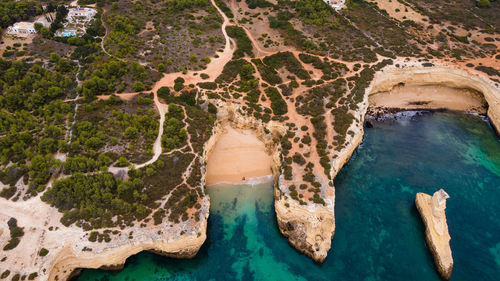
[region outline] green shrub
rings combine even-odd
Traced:
[[[163,209],[159,209],[153,214],[154,224],[157,225],[158,225],[162,223],[163,218],[165,215],[165,211]]]
[[[125,139],[136,139],[138,136],[138,132],[139,132],[137,128],[132,126],[125,128],[124,135]]]
[[[7,223],[9,227],[10,233],[10,239],[7,244],[3,249],[5,251],[13,249],[20,243],[20,239],[24,234],[23,228],[17,226],[17,221],[15,218],[11,218]]]
[[[214,104],[210,103],[208,105],[208,112],[215,115],[216,113],[217,115],[217,108]]]
[[[157,70],[162,73],[166,71],[166,67],[165,64],[161,63],[160,62],[157,66]]]
[[[477,6],[481,8],[487,8],[491,6],[491,4],[489,0],[478,0],[477,2]]]
[[[145,88],[143,82],[139,81],[135,81],[133,85],[133,90],[137,92],[143,91]]]
[[[304,158],[300,153],[296,152],[293,156],[292,159],[294,160],[292,161],[302,166],[302,164],[303,166],[306,162]]]
[[[50,251],[45,248],[42,248],[39,252],[39,256],[43,256],[42,257],[46,256],[49,252]]]
[[[128,164],[128,160],[123,156],[121,156],[121,158],[120,156],[116,165],[118,167],[126,167]]]
[[[97,241],[98,235],[99,233],[96,231],[92,231],[89,235],[88,241],[89,240],[91,242],[95,242]]]
[[[277,89],[273,87],[268,87],[265,91],[267,95],[271,101],[271,107],[275,115],[283,115],[287,113],[288,111],[287,105],[286,103]]]
[[[183,78],[179,77],[174,80],[174,90],[178,92],[182,90],[185,86],[184,85],[185,80]]]
[[[201,82],[197,84],[200,88],[205,89],[213,90],[217,89],[217,83],[213,82]]]
[[[253,57],[254,56],[252,43],[248,37],[247,36],[245,31],[242,27],[234,26],[227,26],[226,29],[228,36],[229,36],[236,39],[237,44],[237,48],[234,52],[233,55],[233,59],[237,59],[241,58],[245,56],[245,54],[251,57]]]
[[[170,93],[170,88],[166,87],[163,87],[159,88],[157,92],[157,96],[163,99],[167,99],[169,97]]]

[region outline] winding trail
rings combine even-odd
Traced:
[[[139,169],[151,164],[158,160],[158,159],[162,153],[162,148],[161,141],[164,129],[163,127],[165,120],[165,114],[168,113],[168,105],[161,102],[158,97],[157,92],[161,87],[170,86],[174,85],[174,80],[178,77],[182,77],[185,81],[186,84],[195,84],[202,81],[208,81],[203,79],[197,74],[201,71],[188,71],[185,75],[181,72],[165,74],[155,85],[152,90],[154,97],[154,102],[160,115],[159,128],[158,135],[153,145],[153,152],[154,154],[152,158],[146,162],[139,164],[134,164],[135,169]],[[231,44],[232,40],[228,35],[226,31],[226,26],[230,24],[229,20],[222,10],[217,5],[214,0],[211,0],[212,5],[214,6],[223,18],[222,31],[225,41],[225,46],[223,52],[219,53],[219,57],[212,59],[205,70],[200,72],[210,73],[210,81],[213,81],[221,74],[224,67],[232,58],[236,46],[234,42]],[[189,141],[188,143],[192,151],[192,148]],[[129,95],[132,93],[124,94],[125,95]]]
[[[157,91],[162,87],[172,87],[176,78],[181,77],[185,80],[184,84],[196,84],[200,82],[214,81],[222,72],[224,67],[232,58],[237,46],[233,39],[229,37],[226,31],[226,27],[234,25],[225,14],[217,5],[214,0],[210,0],[212,4],[223,18],[223,23],[221,27],[223,35],[225,39],[225,46],[223,51],[218,53],[218,57],[213,58],[204,70],[200,71],[195,71],[191,70],[184,74],[180,72],[164,74],[162,78],[154,85],[151,91],[154,95],[154,102],[160,116],[158,135],[153,145],[153,157],[146,162],[139,164],[132,164],[136,169],[140,169],[157,161],[162,153],[162,148],[161,141],[164,129],[165,115],[168,111],[168,105],[161,102],[157,95]],[[242,25],[237,25],[244,29],[255,50],[260,54],[257,58],[261,58],[276,53],[262,50],[248,29]],[[351,69],[354,62],[347,62],[332,59],[332,61],[345,64]],[[140,93],[123,93],[116,95],[129,98]],[[210,75],[210,78],[206,80],[201,78],[199,73],[205,73]],[[296,51],[290,51],[297,57],[300,52]],[[193,152],[190,142],[188,138],[188,144]],[[259,89],[261,89],[259,84]]]
[[[73,110],[73,120],[70,125],[67,125],[67,130],[65,138],[69,141],[66,142],[70,145],[73,134],[72,130],[76,122],[76,118],[79,106],[78,102],[77,102],[80,98],[80,92],[77,91],[77,96],[74,98],[65,100],[65,102],[74,102],[75,106]],[[79,61],[77,61],[78,66],[78,70],[75,76],[76,78],[78,87],[81,87],[82,83],[82,82],[79,78],[79,76],[81,72],[82,67]]]
[[[265,56],[275,53],[275,52],[266,51],[261,49],[258,43],[253,36],[249,30],[244,26],[240,26],[245,32],[247,36],[252,43],[255,49],[259,53],[264,55]]]
[[[108,36],[109,32],[108,28],[105,23],[103,18],[105,13],[106,13],[106,10],[103,9],[100,19],[101,19],[101,23],[105,29],[105,35],[103,36],[101,41],[100,44],[102,51],[111,58],[114,58],[120,61],[125,62],[127,61],[123,59],[115,56],[111,54],[106,50],[104,45],[105,43],[106,37]]]

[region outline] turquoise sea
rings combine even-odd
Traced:
[[[454,263],[452,280],[499,280],[500,272],[500,141],[490,126],[479,117],[454,112],[435,112],[398,120],[392,119],[374,123],[374,128],[366,129],[365,140],[347,166],[343,168],[336,180],[336,231],[328,258],[320,265],[294,250],[279,233],[274,214],[271,184],[252,186],[216,186],[208,189],[211,199],[211,214],[209,219],[208,238],[195,259],[189,260],[176,260],[143,252],[128,259],[125,269],[119,272],[108,272],[97,270],[85,270],[78,281],[97,280],[324,280],[353,280],[360,281],[383,280],[440,280],[424,238],[424,228],[413,201],[417,192],[432,193],[442,187],[449,193],[446,212],[448,219]]]

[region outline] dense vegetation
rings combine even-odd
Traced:
[[[17,0],[4,0],[0,2],[0,27],[5,28],[9,26],[18,21],[25,21],[30,19],[35,16],[40,15],[43,11],[41,4],[36,1],[26,0],[19,1]]]
[[[286,102],[283,99],[281,95],[277,89],[273,87],[270,87],[265,90],[266,94],[269,98],[271,101],[271,107],[275,115],[283,115],[287,113],[288,111]]]
[[[252,11],[231,10],[228,0],[214,1],[233,22],[225,29],[237,45],[232,60],[227,63],[218,77],[210,77],[205,69],[212,57],[219,57],[224,42],[221,30],[222,19],[209,0],[126,1],[80,0],[80,4],[97,3],[98,14],[90,23],[84,36],[68,38],[55,38],[55,31],[60,30],[68,11],[61,5],[49,4],[46,9],[57,13],[50,29],[36,25],[41,36],[36,36],[31,43],[15,45],[6,49],[0,62],[0,179],[7,186],[0,191],[0,196],[13,200],[27,199],[42,192],[42,200],[63,212],[62,224],[75,224],[86,230],[114,227],[124,228],[139,223],[142,227],[151,221],[156,224],[200,219],[204,191],[202,186],[203,146],[212,134],[218,100],[239,103],[243,112],[264,122],[279,121],[289,129],[280,142],[283,156],[282,171],[286,181],[303,180],[301,185],[290,184],[287,193],[301,204],[311,202],[324,205],[321,187],[310,153],[317,153],[322,170],[330,180],[331,162],[355,132],[348,130],[356,120],[355,114],[375,73],[397,57],[438,58],[451,57],[458,60],[492,56],[497,50],[493,43],[497,38],[487,37],[488,44],[475,43],[470,34],[458,35],[456,28],[444,25],[438,34],[423,38],[424,28],[411,20],[399,21],[392,18],[374,3],[360,0],[347,1],[347,8],[336,12],[321,0],[277,0],[278,6],[266,0],[244,0]],[[475,27],[486,33],[498,32],[499,1],[487,1],[405,0],[412,8],[429,17],[430,24],[451,23],[470,31]],[[204,80],[194,85],[189,77],[177,77],[169,87],[158,88],[157,95],[168,107],[161,138],[162,153],[157,161],[140,169],[135,165],[150,160],[153,154],[153,143],[158,136],[159,118],[150,91],[163,73],[180,72],[185,74],[192,70]],[[36,2],[7,0],[0,3],[0,26],[4,28],[16,21],[31,19],[43,11]],[[272,46],[285,51],[290,46],[300,52],[282,51],[257,59],[249,35],[254,33],[246,24],[259,21],[269,25],[271,34],[260,34],[264,49]],[[18,244],[24,230],[9,220],[11,240],[6,248],[13,248]],[[109,230],[96,231],[89,233],[89,241],[111,241]],[[498,78],[500,74],[494,67],[470,65],[477,70]],[[112,94],[129,92],[141,93],[125,101]],[[38,255],[45,256],[49,252],[42,249]],[[293,122],[301,119],[300,130]],[[296,152],[297,146],[307,152]]]
[[[243,57],[246,55],[250,57],[254,56],[253,52],[253,48],[252,44],[250,40],[247,36],[244,29],[240,27],[236,26],[227,26],[226,30],[229,36],[236,39],[237,44],[237,48],[234,53],[233,55],[233,59],[238,59]]]
[[[88,165],[82,165],[81,167],[87,166],[87,169],[96,170],[102,165],[107,166],[115,160],[119,155],[126,158],[129,162],[142,162],[152,156],[152,145],[158,134],[158,123],[159,115],[154,111],[154,107],[151,95],[142,95],[128,102],[124,102],[119,99],[112,97],[108,101],[101,100],[86,104],[77,114],[78,122],[75,123],[73,136],[70,146],[70,153],[75,154],[84,153],[95,159],[94,164],[87,161]],[[76,159],[68,158],[69,162],[64,166],[64,170],[68,165],[68,170],[75,170],[69,167]],[[78,162],[86,162],[81,157]],[[108,153],[105,151],[111,151],[114,153]],[[79,172],[84,172],[81,168]]]
[[[280,52],[273,55],[265,57],[263,61],[265,64],[275,69],[279,69],[284,66],[288,71],[295,75],[299,78],[305,80],[310,78],[309,74],[291,52]]]

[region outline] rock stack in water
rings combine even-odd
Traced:
[[[426,242],[434,257],[435,263],[442,278],[448,280],[451,276],[453,265],[453,260],[450,245],[450,235],[449,235],[445,212],[446,206],[446,200],[450,197],[442,188],[431,196],[424,193],[417,193],[416,198],[416,205],[418,209],[426,228]]]

